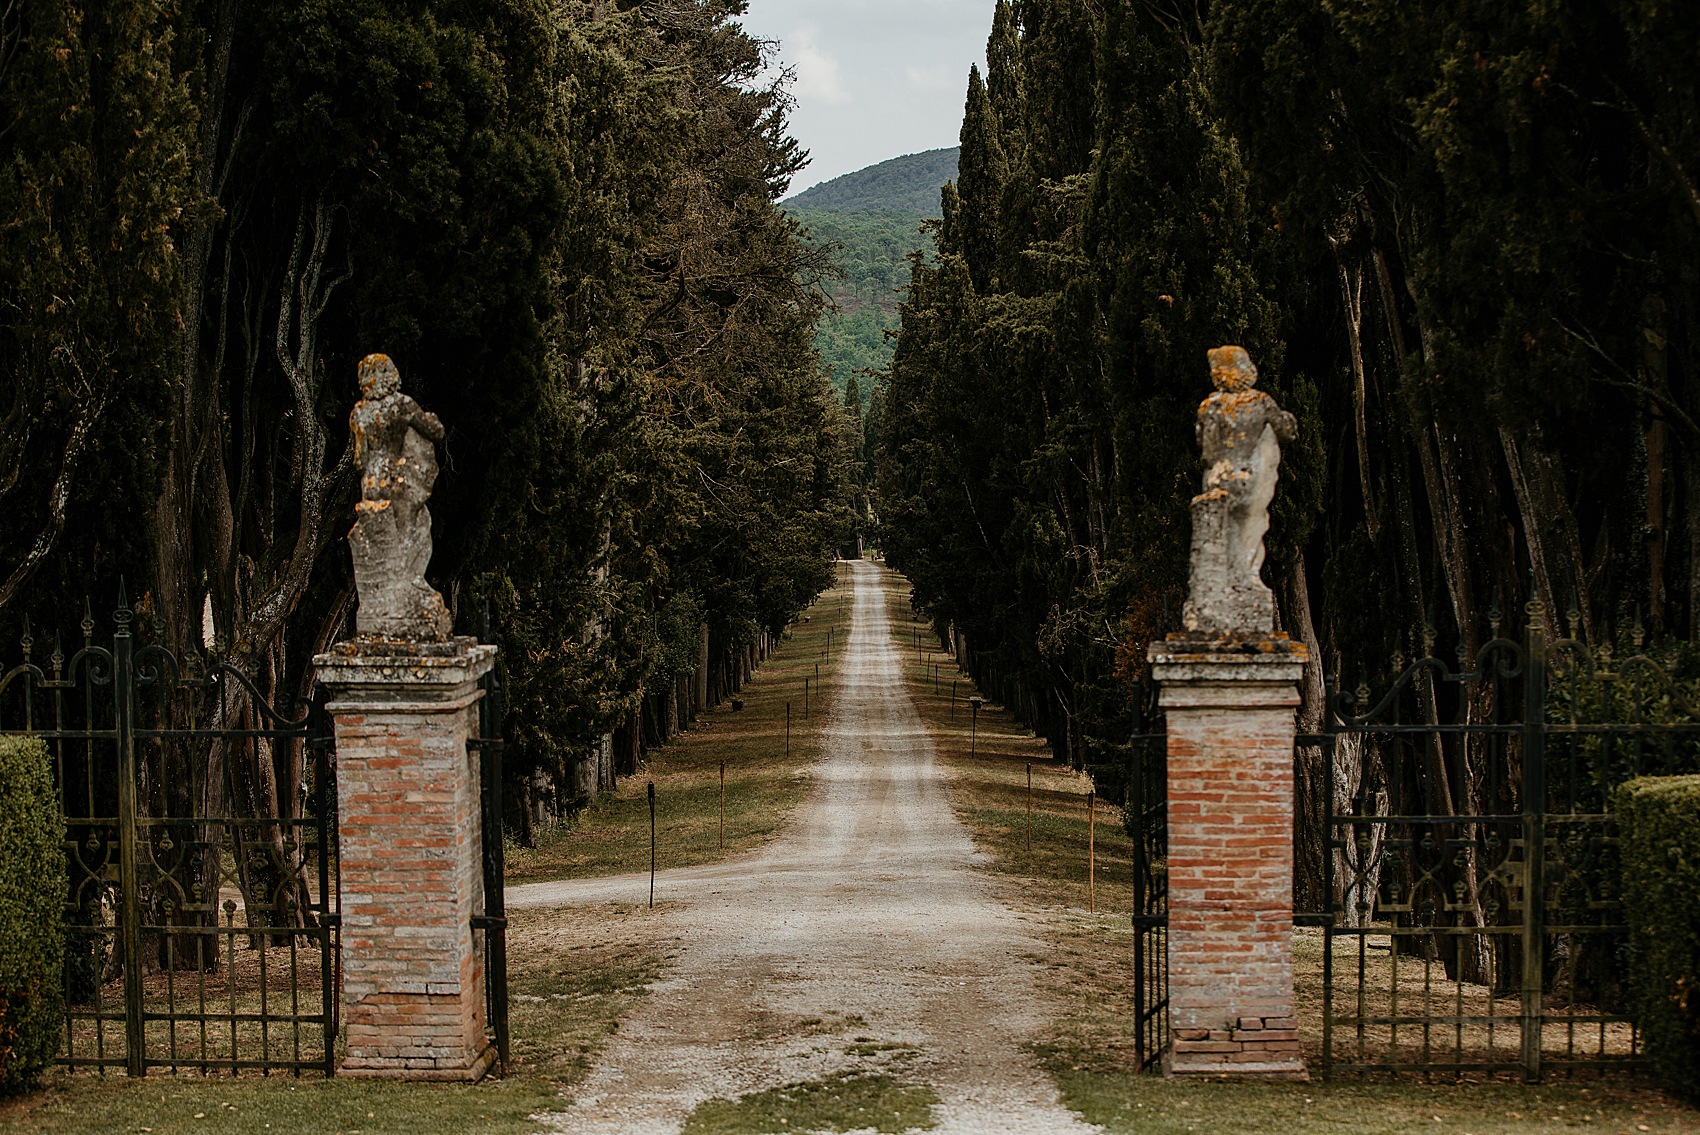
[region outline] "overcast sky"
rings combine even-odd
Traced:
[[[982,62],[995,0],[751,0],[742,24],[753,34],[780,42],[780,59],[797,70],[793,132],[810,152],[813,160],[792,184],[792,194],[837,176],[899,155],[957,145],[969,67]]]

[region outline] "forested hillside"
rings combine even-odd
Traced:
[[[918,214],[879,212],[841,212],[787,207],[787,211],[808,233],[817,246],[842,272],[826,281],[826,296],[832,308],[821,314],[814,344],[831,379],[841,391],[856,372],[882,369],[889,363],[893,349],[887,335],[898,327],[898,304],[910,278],[909,256],[927,240],[921,229],[924,218]]]
[[[888,334],[897,330],[899,294],[909,283],[909,255],[926,243],[921,224],[939,215],[940,190],[956,173],[956,147],[900,157],[828,181],[787,199],[782,205],[840,270],[826,283],[830,307],[819,320],[815,343],[834,385],[844,391],[851,376],[860,371],[884,370],[893,353]],[[865,382],[860,388],[864,407],[873,390]]]
[[[1270,392],[1300,417],[1301,439],[1284,454],[1265,576],[1277,592],[1282,626],[1313,649],[1300,730],[1320,722],[1324,679],[1381,686],[1398,657],[1474,651],[1501,630],[1516,635],[1526,597],[1542,601],[1545,627],[1602,643],[1615,635],[1700,637],[1700,371],[1695,368],[1700,265],[1700,6],[1330,3],[1313,0],[1212,0],[1177,16],[1154,5],[1000,0],[988,45],[988,73],[969,76],[958,179],[947,192],[935,263],[918,265],[886,391],[878,485],[886,549],[934,617],[967,633],[976,675],[1074,759],[1116,767],[1148,641],[1177,628],[1186,585],[1188,502],[1198,485],[1192,414],[1208,388],[1205,349],[1228,342],[1248,347]],[[1479,793],[1479,768],[1431,791]]]
[[[958,147],[950,147],[893,158],[816,185],[785,200],[785,208],[847,212],[905,213],[926,217],[938,216],[940,187],[957,176]]]
[[[848,524],[851,435],[811,347],[823,262],[776,205],[801,157],[787,130],[788,94],[764,80],[763,48],[735,25],[740,0],[323,2],[292,0],[42,0],[7,8],[0,26],[0,126],[8,151],[0,198],[0,361],[9,382],[0,442],[0,624],[74,638],[87,595],[102,615],[127,581],[143,641],[222,650],[280,705],[312,691],[311,656],[348,632],[354,596],[345,541],[356,493],[346,425],[360,356],[382,350],[397,359],[405,389],[445,422],[430,574],[466,634],[491,611],[510,702],[507,767],[517,797],[549,813],[586,792],[586,754],[613,729],[626,762],[672,723],[680,682],[706,659],[711,697],[737,679],[758,634],[776,632],[829,581],[827,555]],[[287,756],[259,745],[232,774],[264,816],[291,814]]]

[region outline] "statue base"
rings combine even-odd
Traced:
[[[1223,488],[1210,489],[1191,500],[1192,536],[1188,597],[1181,618],[1188,635],[1202,635],[1201,628],[1218,628],[1223,633],[1250,638],[1268,637],[1268,629],[1276,624],[1273,592],[1260,580],[1257,569],[1250,566],[1247,549],[1236,544],[1236,530],[1244,525],[1243,518],[1236,524],[1234,502]]]

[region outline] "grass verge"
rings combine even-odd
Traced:
[[[708,864],[755,849],[772,839],[808,793],[807,768],[819,755],[815,729],[836,686],[853,596],[847,565],[840,565],[837,583],[810,608],[739,694],[745,709],[734,713],[729,702],[700,715],[695,725],[667,747],[649,754],[647,767],[567,823],[542,835],[534,848],[509,847],[506,866],[508,883],[582,878],[645,871],[649,868],[649,822],[646,783],[656,785],[658,868]],[[720,769],[725,762],[725,827],[723,848],[720,831]],[[787,706],[791,717],[789,751],[787,755]]]
[[[1700,1135],[1700,1113],[1639,1082],[1580,1081],[1537,1086],[1483,1082],[1343,1082],[1288,1085],[1175,1082],[1129,1072],[1134,1053],[1130,843],[1122,830],[1119,809],[1100,809],[1097,818],[1096,913],[1088,896],[1087,782],[1051,759],[1049,750],[997,705],[983,707],[975,728],[963,702],[976,691],[908,613],[908,584],[889,571],[883,579],[900,643],[906,644],[905,680],[948,772],[953,807],[989,858],[1002,898],[1046,939],[1049,950],[1034,962],[1057,1015],[1034,1054],[1055,1080],[1065,1103],[1088,1121],[1119,1135],[1251,1135],[1378,1135],[1421,1131],[1444,1135],[1535,1135],[1564,1130],[1608,1132],[1618,1135]],[[1031,761],[1034,779],[1034,818],[1031,853],[1026,846],[1026,767]],[[1316,1018],[1303,993],[1318,989],[1316,974],[1298,975],[1301,1026]]]
[[[700,1104],[684,1124],[681,1135],[778,1135],[783,1132],[866,1132],[897,1133],[935,1128],[932,1111],[939,1101],[931,1087],[909,1083],[883,1073],[844,1073],[814,1081],[795,1083],[734,1099],[713,1099]]]

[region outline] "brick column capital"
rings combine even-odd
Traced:
[[[494,667],[497,648],[466,637],[443,644],[416,644],[355,641],[340,643],[331,651],[314,657],[318,681],[334,693],[329,712],[353,711],[357,707],[384,706],[392,711],[451,712],[464,708],[479,696],[477,682]]]

